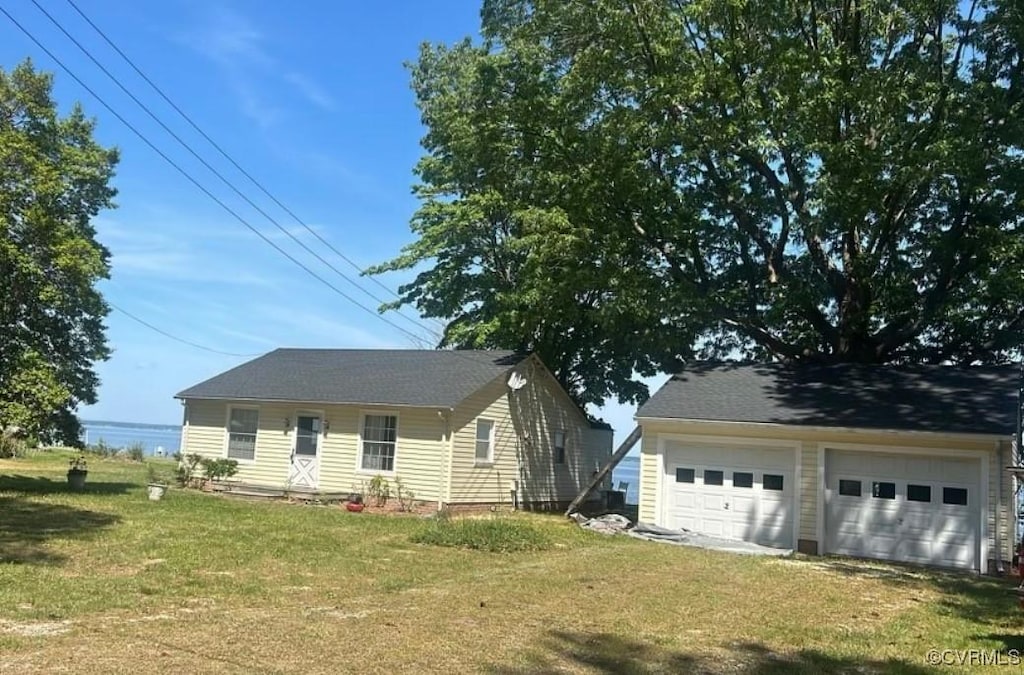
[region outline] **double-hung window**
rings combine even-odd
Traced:
[[[361,458],[360,463],[360,468],[365,471],[393,472],[395,464],[397,429],[397,415],[367,414],[363,418]]]
[[[231,408],[228,423],[228,433],[227,458],[246,461],[254,461],[259,413],[258,409],[252,408]]]
[[[475,460],[476,464],[491,464],[494,460],[494,448],[495,424],[493,420],[485,419],[477,419],[476,433]]]

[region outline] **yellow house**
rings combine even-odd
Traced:
[[[1008,468],[1019,463],[1014,450],[1020,380],[1015,366],[969,367],[936,366],[784,365],[698,364],[673,377],[636,414],[642,430],[639,511],[641,521],[815,554],[838,554],[994,572],[1005,570],[1016,548],[1017,513],[1014,480]]]
[[[239,468],[236,479],[240,485],[326,492],[363,493],[371,479],[379,475],[412,491],[417,501],[448,505],[505,505],[526,508],[554,507],[572,499],[611,454],[612,428],[588,419],[538,358],[505,351],[278,349],[178,393],[185,406],[181,452],[237,460]]]

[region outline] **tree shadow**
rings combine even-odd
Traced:
[[[131,489],[138,487],[137,484],[125,482],[93,482],[87,480],[84,490],[80,492],[74,492],[70,490],[65,480],[55,480],[41,476],[11,475],[1,475],[0,480],[0,492],[14,492],[37,495],[62,494],[103,494],[107,495],[120,494],[125,494]]]
[[[514,673],[563,672],[566,667],[584,667],[592,672],[614,674],[647,673],[715,673],[722,672],[764,675],[791,673],[858,673],[897,672],[913,675],[922,675],[934,671],[908,660],[840,657],[807,648],[789,653],[774,651],[760,643],[746,642],[723,645],[723,650],[717,654],[681,652],[639,640],[606,633],[551,631],[541,645],[541,652],[533,655],[527,662],[517,666],[491,665],[486,671],[498,675],[510,675]]]
[[[0,497],[0,563],[41,564],[62,564],[67,558],[48,549],[47,543],[52,538],[89,537],[98,530],[119,522],[121,518],[116,515],[80,509],[65,505],[44,503],[13,497]]]

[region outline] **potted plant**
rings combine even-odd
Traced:
[[[69,460],[69,468],[67,472],[67,479],[69,487],[72,491],[84,491],[86,478],[88,473],[87,468],[87,463],[84,455],[80,455]]]
[[[150,465],[148,468],[148,476],[147,491],[149,500],[154,501],[158,501],[162,498],[168,487],[167,483],[157,472],[154,466]]]

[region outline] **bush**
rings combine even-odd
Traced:
[[[106,458],[115,456],[117,453],[117,449],[109,445],[100,437],[96,443],[85,447],[85,452]]]
[[[383,475],[376,475],[371,480],[369,484],[368,493],[375,501],[376,507],[384,507],[389,499],[391,495],[390,483]]]
[[[547,534],[527,523],[509,518],[463,519],[446,519],[436,520],[412,536],[412,542],[449,547],[464,548],[495,553],[507,553],[546,550],[553,544]]]
[[[130,460],[140,462],[144,461],[145,454],[144,449],[144,444],[137,442],[130,445],[127,449],[127,455]]]
[[[4,433],[0,433],[0,459],[22,457],[25,455],[27,446],[21,439],[17,438],[10,434]]]
[[[197,470],[203,458],[199,455],[194,453],[187,454],[182,457],[181,453],[176,453],[175,457],[180,462],[175,473],[177,481],[181,487],[198,487],[197,482]]]
[[[219,458],[202,458],[199,462],[207,479],[217,482],[225,478],[229,478],[237,473],[238,467],[238,463],[235,459]]]

